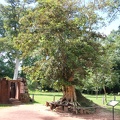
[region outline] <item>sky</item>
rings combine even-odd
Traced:
[[[119,25],[120,25],[120,17],[118,18],[114,21],[105,27],[101,28],[99,31],[99,32],[104,34],[109,35],[112,30],[117,30]],[[0,0],[0,3],[5,4],[5,0]]]
[[[98,31],[101,33],[105,33],[103,34],[109,35],[112,30],[117,30],[119,25],[120,25],[120,17],[118,18],[114,21],[105,27],[104,27]]]
[[[5,0],[0,0],[0,3],[5,4]]]

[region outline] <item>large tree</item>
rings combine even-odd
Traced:
[[[82,82],[86,77],[88,75],[89,69],[94,69],[94,64],[99,61],[99,56],[105,53],[104,52],[103,48],[99,41],[99,39],[105,38],[100,34],[96,33],[95,31],[98,27],[99,20],[101,20],[94,10],[93,5],[89,4],[85,8],[82,3],[80,4],[71,0],[61,0],[63,1],[57,0],[40,0],[35,8],[31,11],[29,11],[29,14],[23,17],[20,21],[22,31],[15,40],[16,45],[19,49],[19,50],[23,52],[23,57],[28,56],[34,57],[39,56],[39,60],[37,60],[31,68],[27,69],[28,72],[34,79],[39,77],[40,78],[49,81],[47,82],[55,81],[58,85],[62,87],[63,93],[63,99],[73,102],[79,101],[81,96],[76,92],[75,87],[78,86],[83,86]]]
[[[14,69],[13,79],[17,79],[18,75],[18,70],[20,63],[20,56],[21,52],[14,46],[13,41],[14,37],[17,37],[19,32],[22,30],[20,30],[20,26],[19,22],[20,18],[26,14],[27,13],[26,10],[28,7],[28,5],[26,8],[26,4],[27,6],[29,2],[30,4],[32,1],[30,2],[28,1],[30,0],[25,1],[25,0],[22,1],[18,0],[6,0],[6,4],[5,5],[1,4],[0,5],[0,16],[1,14],[0,25],[1,29],[0,30],[0,38],[1,52],[4,52],[11,53],[11,54],[15,60],[11,62],[13,62],[15,64]]]

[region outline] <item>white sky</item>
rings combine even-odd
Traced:
[[[117,30],[119,25],[120,25],[120,17],[114,21],[111,23],[109,23],[111,24],[106,27],[103,27],[103,28],[99,30],[99,32],[104,34],[109,35],[112,30]],[[5,4],[5,0],[0,0],[0,3]]]
[[[102,28],[102,29],[99,30],[100,33],[105,33],[103,34],[109,35],[112,30],[117,30],[119,25],[120,25],[120,17],[118,18],[114,21],[111,23],[109,23],[111,24],[107,26]]]
[[[0,3],[5,4],[5,0],[0,0]]]

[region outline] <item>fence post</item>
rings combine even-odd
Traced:
[[[116,101],[116,96],[114,94],[114,101]]]
[[[32,94],[32,99],[34,102],[34,94]]]
[[[103,95],[102,101],[103,105],[105,103],[105,99]]]
[[[55,94],[53,97],[53,102],[55,102]]]

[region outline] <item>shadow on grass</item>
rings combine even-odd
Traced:
[[[11,107],[12,106],[23,105],[27,105],[39,103],[40,102],[38,102],[34,100],[35,101],[32,101],[27,103],[23,103],[14,105],[15,104],[0,104],[0,108]]]
[[[13,106],[10,104],[0,104],[0,108],[9,107]]]
[[[36,104],[36,103],[40,104],[40,103],[34,100],[35,101],[33,101],[28,104]]]
[[[115,107],[115,112],[119,114],[120,114],[120,109],[116,109]]]
[[[118,114],[120,114],[120,109],[114,108],[114,112]],[[111,112],[111,114],[113,110],[112,106],[111,108],[106,108],[106,110]]]
[[[119,102],[115,107],[114,105],[114,109],[115,113],[120,114],[120,100]],[[110,107],[107,107],[107,110],[112,112],[113,111],[113,107],[112,106],[108,106]]]
[[[98,98],[103,98],[104,94],[103,96],[101,95],[95,96],[97,95],[89,95],[85,94],[84,96],[88,98],[88,99],[91,98],[95,99]]]

